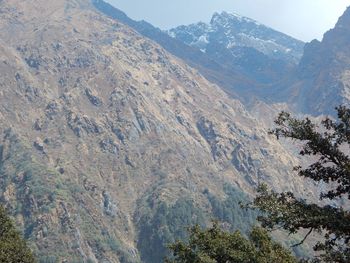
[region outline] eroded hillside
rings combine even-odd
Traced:
[[[12,213],[30,241],[42,262],[123,262],[158,262],[164,252],[164,243],[183,233],[185,224],[197,223],[206,224],[213,215],[233,226],[237,220],[253,215],[240,214],[222,218],[215,211],[220,207],[234,204],[225,200],[237,200],[253,193],[254,187],[260,182],[265,182],[279,191],[291,188],[296,192],[304,190],[304,183],[290,173],[292,165],[296,162],[245,109],[239,101],[230,99],[223,91],[203,78],[199,73],[165,51],[161,47],[122,24],[97,12],[88,0],[59,0],[55,1],[37,0],[6,0],[0,2],[0,132],[1,136],[0,159],[1,200]],[[247,227],[244,220],[240,227]]]

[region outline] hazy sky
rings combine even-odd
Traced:
[[[321,39],[324,32],[328,30],[334,26],[337,20],[343,13],[348,5],[350,7],[350,0],[106,0],[124,12],[133,19],[139,20],[143,19],[162,29],[168,29],[179,25],[192,23],[200,21],[209,22],[212,15],[215,11],[223,11],[234,12],[252,18],[273,28],[305,41],[309,41],[315,38]]]

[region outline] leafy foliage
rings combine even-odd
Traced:
[[[36,262],[33,256],[31,250],[27,246],[26,242],[22,238],[15,228],[11,220],[6,213],[5,209],[0,205],[0,262],[9,263],[32,263]]]
[[[229,262],[246,263],[254,262],[255,263],[292,263],[297,262],[290,252],[274,241],[269,237],[266,230],[259,228],[253,228],[248,239],[244,237],[237,231],[233,233],[225,232],[221,230],[217,223],[214,223],[212,228],[205,230],[201,230],[199,226],[195,226],[189,230],[190,236],[188,244],[180,241],[179,241],[170,246],[173,253],[173,258],[165,260],[168,263],[225,263]]]
[[[308,235],[314,231],[324,234],[325,241],[317,243],[313,248],[317,251],[321,251],[321,256],[314,261],[322,262],[350,262],[350,212],[345,208],[349,207],[350,191],[350,160],[348,155],[350,140],[350,109],[343,107],[338,107],[338,121],[327,118],[321,122],[322,127],[318,127],[309,119],[300,120],[293,118],[290,114],[282,112],[276,120],[277,128],[271,132],[279,138],[284,137],[305,142],[300,152],[301,156],[311,156],[318,159],[306,168],[299,167],[295,168],[299,175],[327,185],[321,194],[320,201],[332,200],[337,201],[337,206],[326,204],[322,205],[309,202],[295,197],[293,193],[276,193],[268,190],[265,186],[261,186],[258,191],[259,194],[251,206],[263,211],[266,215],[258,217],[263,226],[272,229],[277,226],[287,230],[291,233],[295,233],[301,229],[307,229],[308,233],[300,243],[304,242]]]

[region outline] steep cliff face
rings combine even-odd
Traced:
[[[165,51],[155,43],[143,37],[125,25],[98,12],[88,0],[59,0],[55,1],[37,0],[0,1],[0,178],[0,200],[8,207],[30,241],[42,262],[123,262],[158,262],[164,252],[164,243],[173,239],[184,225],[195,222],[205,224],[213,214],[215,201],[251,193],[258,182],[265,182],[277,189],[284,190],[289,187],[297,192],[303,188],[303,182],[288,172],[295,161],[247,112],[239,101],[231,99],[216,86],[210,83],[197,72]],[[225,220],[233,224],[232,218]]]
[[[334,114],[334,107],[343,104],[349,104],[350,100],[350,53],[349,49],[350,41],[350,9],[348,8],[339,20],[334,28],[327,32],[324,36],[322,42],[315,40],[306,45],[304,54],[298,67],[296,75],[294,79],[294,83],[288,91],[291,99],[290,102],[299,110],[316,115],[325,113],[326,114],[330,113]]]

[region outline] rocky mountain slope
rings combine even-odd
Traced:
[[[185,235],[183,226],[193,223],[206,224],[214,217],[226,223],[227,227],[245,229],[253,222],[253,215],[239,210],[237,202],[248,197],[259,182],[265,182],[279,190],[290,188],[295,192],[302,191],[305,184],[291,174],[291,166],[297,162],[245,109],[239,101],[231,99],[220,88],[210,83],[196,71],[149,39],[144,37],[127,26],[103,14],[88,0],[5,0],[0,3],[0,198],[15,218],[41,262],[160,262],[165,252],[165,244]]]
[[[335,114],[334,107],[342,104],[349,105],[350,101],[350,53],[349,49],[350,41],[350,9],[349,7],[340,18],[335,27],[329,31],[325,33],[322,41],[315,40],[305,46],[305,52],[301,60],[296,72],[291,79],[280,88],[279,100],[289,98],[289,102],[296,110],[315,115],[324,114]]]

